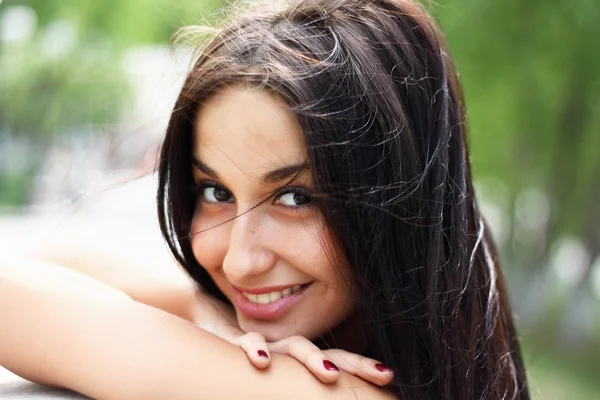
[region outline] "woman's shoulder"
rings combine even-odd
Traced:
[[[87,277],[78,275],[76,285],[69,277],[74,271],[63,269],[58,273],[51,264],[27,272],[28,268],[18,268],[22,272],[11,279],[0,279],[0,308],[9,305],[20,312],[3,314],[3,327],[0,331],[0,341],[7,344],[0,349],[0,364],[25,378],[33,381],[71,389],[94,398],[121,399],[160,399],[171,398],[182,399],[293,399],[394,399],[391,394],[356,377],[344,373],[335,384],[323,384],[299,362],[287,356],[273,354],[272,366],[260,371],[250,364],[243,350],[199,328],[192,323],[158,309],[136,302],[114,290],[88,285],[82,286],[80,281]],[[40,363],[42,353],[44,362]]]
[[[391,391],[366,382],[356,376],[344,373],[339,379],[337,384],[345,388],[347,392],[346,397],[339,397],[342,398],[362,399],[377,400],[399,400],[399,397],[392,393]]]

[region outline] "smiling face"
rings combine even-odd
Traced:
[[[354,308],[350,301],[348,266],[337,254],[319,209],[311,201],[313,186],[302,129],[292,112],[273,96],[263,91],[227,88],[210,97],[202,106],[198,113],[193,151],[193,176],[197,194],[197,201],[192,223],[192,249],[197,260],[207,271],[224,294],[234,305],[240,327],[245,331],[259,332],[272,341],[297,334],[313,339],[334,328],[350,316]]]

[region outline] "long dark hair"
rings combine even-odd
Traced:
[[[392,389],[404,399],[528,399],[525,371],[494,243],[478,208],[471,180],[466,138],[466,119],[459,84],[441,32],[420,5],[406,0],[309,0],[292,2],[281,8],[248,10],[226,25],[202,50],[178,97],[163,144],[159,169],[158,210],[162,232],[175,256],[192,277],[213,295],[225,299],[204,269],[195,261],[190,244],[190,226],[195,204],[189,190],[192,180],[191,155],[195,116],[204,99],[224,86],[256,87],[273,92],[287,103],[303,128],[316,192],[323,194],[317,201],[326,222],[352,270],[371,343],[368,355],[380,360],[396,371]]]

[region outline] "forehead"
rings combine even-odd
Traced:
[[[283,165],[306,161],[307,155],[303,132],[296,117],[283,102],[273,95],[265,91],[235,88],[231,87],[221,90],[207,99],[199,109],[195,123],[194,155],[205,163],[220,168],[231,164],[250,173]]]

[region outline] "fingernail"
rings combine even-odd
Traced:
[[[261,349],[257,351],[258,356],[268,358],[268,354],[266,353],[267,352]]]
[[[378,363],[375,366],[378,370],[382,372],[387,372],[391,370],[386,366],[384,364]]]
[[[335,364],[328,360],[324,360],[323,363],[324,366],[326,370],[333,371],[339,371],[338,367]]]

